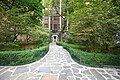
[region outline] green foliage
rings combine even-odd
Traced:
[[[37,49],[22,51],[6,51],[0,52],[0,65],[3,66],[8,66],[9,65],[10,66],[15,65],[13,66],[18,65],[22,65],[30,63],[36,61],[40,59],[47,53],[49,48],[47,47],[49,46],[44,46],[46,47],[42,47]]]
[[[92,52],[107,52],[117,54],[120,50],[120,48],[118,48],[116,47],[115,38],[116,40],[115,36],[118,31],[120,31],[120,16],[118,8],[119,10],[120,8],[120,1],[118,0],[88,0],[70,0],[66,2],[66,6],[65,6],[68,11],[69,12],[65,14],[67,18],[68,18],[71,23],[69,33],[68,31],[69,39],[68,37],[68,42],[76,44],[81,45],[82,49]],[[115,48],[116,50],[116,51],[114,50]]]
[[[73,58],[73,59],[76,58],[80,60],[81,64],[83,64],[87,66],[91,66],[102,67],[105,65],[120,66],[120,55],[117,55],[106,53],[107,54],[103,53],[91,53],[79,50],[78,48],[72,47],[74,46],[78,46],[76,45],[71,45],[70,43],[70,45],[66,43],[62,43],[61,42],[57,43],[57,44],[62,46],[69,51],[71,55]]]
[[[12,47],[16,47],[16,45],[17,45],[19,48],[21,44],[41,44],[39,45],[38,46],[38,47],[43,46],[49,43],[49,31],[43,26],[42,25],[42,20],[41,20],[43,15],[42,10],[44,8],[42,4],[42,0],[1,0],[0,3],[0,38],[1,36],[0,41],[0,47],[7,47],[11,42],[14,46]],[[23,41],[18,37],[23,36],[22,39],[24,39]]]
[[[36,41],[36,43],[39,43],[39,46],[45,46],[45,45],[48,45],[50,41],[49,36],[51,36],[49,35],[49,29],[48,28],[42,28],[46,26],[41,26],[41,27],[40,26],[36,26],[32,28],[31,27],[29,33],[28,33],[30,36],[32,36],[32,38],[34,38],[34,41]],[[37,29],[37,30],[36,29]],[[36,31],[35,31],[36,30]]]

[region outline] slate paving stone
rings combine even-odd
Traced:
[[[59,57],[60,58],[62,58],[64,56],[60,54]]]
[[[10,67],[6,67],[0,70],[0,74],[4,73],[3,72],[8,70],[9,68]]]
[[[63,68],[70,68],[72,66],[63,66]]]
[[[82,80],[80,78],[76,77],[76,80]]]
[[[81,77],[83,76],[80,74],[74,74],[75,76],[80,78]]]
[[[62,61],[67,63],[67,60],[62,60]]]
[[[56,74],[60,72],[58,71],[53,71],[52,69],[51,73],[54,74]]]
[[[89,76],[87,77],[91,80],[96,80],[94,76]]]
[[[101,74],[103,75],[107,78],[111,78],[111,76],[107,74]]]
[[[14,73],[13,74],[13,75],[21,73],[24,73],[29,71],[29,67],[27,66],[20,66],[22,67],[17,67]]]
[[[31,65],[33,67],[37,67],[43,64],[43,63],[38,62]]]
[[[83,68],[83,67],[77,64],[71,64],[72,67],[79,68]]]
[[[39,67],[38,73],[39,72],[51,73],[51,71],[50,67]]]
[[[73,72],[74,73],[78,73],[80,71],[76,68],[72,68]]]
[[[69,63],[73,61],[71,59],[67,59],[68,64]]]
[[[21,75],[15,80],[27,80],[28,77],[30,77],[26,74],[28,73],[26,73]]]
[[[58,71],[59,71],[63,68],[62,67],[58,65],[59,66],[53,65],[55,66],[51,66],[51,70]]]
[[[9,69],[12,70],[13,70],[17,67],[13,67],[11,68]]]
[[[110,74],[115,75],[115,73],[114,72],[110,70],[106,70],[106,72]]]
[[[102,73],[105,73],[105,71],[103,70],[96,70]]]
[[[115,77],[115,78],[120,80],[120,77],[115,75],[112,76]]]
[[[35,77],[27,79],[28,80],[39,80],[39,77]]]
[[[80,80],[89,80],[87,78],[83,78]]]
[[[5,79],[10,80],[15,80],[18,76],[22,75],[20,74],[12,75],[11,73],[11,76]]]
[[[68,80],[67,77],[68,76],[64,73],[61,73],[59,77],[59,80]]]
[[[30,77],[40,77],[42,75],[40,74],[32,72],[30,72],[26,74]]]
[[[68,76],[73,76],[72,71],[69,69],[64,69],[64,70],[60,72],[63,73],[64,73]]]
[[[41,62],[46,62],[46,59],[42,59]]]
[[[30,67],[30,72],[32,72],[36,70],[36,67]]]
[[[73,76],[72,77],[68,77],[68,80],[75,80]]]
[[[105,80],[105,78],[99,73],[94,69],[90,69],[91,73],[95,76],[97,80]]]
[[[4,68],[6,67],[0,66],[0,70]]]
[[[57,60],[48,60],[45,62],[52,63],[59,63],[55,61]]]
[[[0,76],[0,80],[4,80],[9,77],[11,76],[12,72],[8,71],[6,72],[1,75]]]
[[[43,67],[50,67],[50,65],[51,64],[47,63],[42,64],[45,66]]]
[[[89,70],[85,70],[84,69],[83,74],[88,75],[92,75]]]
[[[66,62],[61,63],[64,65],[62,66],[66,66],[70,65]]]

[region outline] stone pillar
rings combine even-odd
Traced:
[[[60,22],[59,20],[60,26],[60,28],[59,28],[61,31],[62,23],[62,17],[60,16]],[[60,0],[60,15],[62,14],[62,11],[61,6],[62,8],[61,4],[62,0]]]
[[[48,24],[49,23],[48,27],[49,25],[49,30],[51,30],[51,17],[49,15],[49,19],[48,22],[49,20]]]

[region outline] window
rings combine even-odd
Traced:
[[[54,20],[59,20],[59,16],[54,16]]]
[[[57,29],[57,24],[54,24],[54,29]]]

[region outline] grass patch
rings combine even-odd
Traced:
[[[0,52],[0,66],[11,66],[22,65],[30,63],[40,59],[48,52],[49,48],[49,46],[45,46],[37,49],[30,50],[18,51],[6,51]]]
[[[79,50],[80,49],[76,46],[78,45],[74,45],[70,44],[70,45],[66,43],[63,43],[60,42],[56,44],[63,46],[66,50],[68,50],[72,56],[73,57],[78,58],[76,59],[80,60],[80,63],[86,65],[86,66],[99,67],[103,67],[103,65],[109,65],[116,66],[120,66],[120,55],[116,55],[107,53],[92,53]]]

